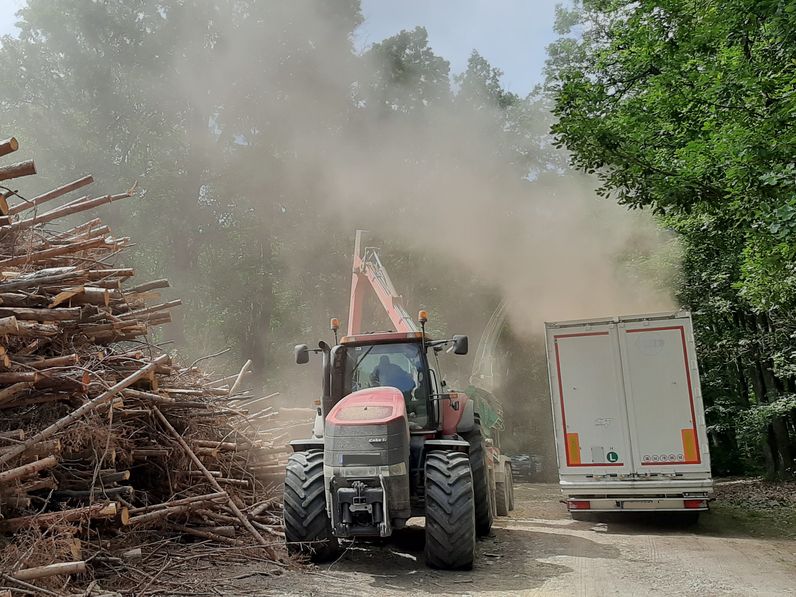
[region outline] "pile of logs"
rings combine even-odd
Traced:
[[[93,182],[87,176],[30,199],[0,183],[0,304],[0,590],[34,591],[91,582],[147,584],[168,577],[164,543],[186,550],[191,544],[216,545],[277,563],[282,561],[281,509],[274,486],[284,466],[286,434],[268,430],[267,398],[255,398],[241,389],[249,364],[236,375],[214,379],[194,367],[180,367],[146,340],[149,329],[170,322],[170,310],[181,303],[177,300],[155,303],[167,280],[134,284],[132,269],[114,267],[113,260],[129,239],[115,238],[97,217],[76,224],[71,218],[101,205],[133,196],[133,192],[75,199],[43,212],[44,205]],[[0,182],[36,172],[32,161],[0,167]],[[15,139],[0,142],[0,157],[17,149]],[[265,405],[264,411],[250,417],[248,411]]]

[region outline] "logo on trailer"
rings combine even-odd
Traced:
[[[613,463],[618,462],[619,458],[618,454],[614,451],[609,451],[606,456],[608,461],[608,462]]]

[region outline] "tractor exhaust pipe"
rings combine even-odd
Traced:
[[[322,355],[322,373],[323,371],[321,404],[322,416],[325,418],[332,406],[331,401],[331,358],[330,356],[331,348],[325,341],[320,341],[319,345]]]

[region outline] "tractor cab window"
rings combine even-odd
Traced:
[[[428,425],[428,381],[425,377],[425,368],[420,345],[416,343],[399,343],[364,346],[351,346],[346,348],[346,360],[345,389],[346,393],[368,388],[388,386],[396,388],[404,395],[409,420],[410,429],[422,429]]]

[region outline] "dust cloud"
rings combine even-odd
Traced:
[[[319,2],[274,3],[272,19],[234,22],[234,15],[219,15],[213,27],[224,34],[211,63],[182,67],[187,55],[177,54],[175,72],[183,74],[176,82],[182,93],[219,123],[234,118],[240,123],[237,142],[248,157],[226,156],[226,175],[250,180],[247,206],[273,215],[273,223],[262,232],[280,237],[280,286],[297,288],[311,323],[291,330],[296,342],[325,335],[328,316],[346,312],[351,253],[328,254],[329,247],[352,246],[356,228],[368,229],[374,243],[396,247],[417,266],[400,266],[397,281],[410,307],[427,306],[428,298],[410,294],[418,286],[431,290],[433,306],[453,333],[458,325],[477,337],[499,300],[507,301],[512,333],[533,343],[532,358],[540,358],[538,341],[544,321],[667,310],[676,307],[667,283],[677,270],[676,244],[645,212],[632,212],[596,196],[593,179],[569,171],[543,131],[528,139],[505,130],[505,113],[495,105],[465,100],[463,89],[451,95],[420,97],[429,80],[393,81],[386,76],[383,55],[367,51],[359,57],[352,52],[351,36],[340,35],[340,27]],[[513,383],[543,411],[546,378],[538,370],[533,379]],[[534,118],[550,121],[538,98],[520,103]],[[305,280],[315,276],[335,292],[315,290]],[[518,164],[516,156],[525,152],[528,164]],[[271,101],[252,102],[265,94]],[[444,315],[449,306],[456,316]]]
[[[270,3],[271,19],[236,22],[234,15],[217,15],[212,28],[221,38],[213,63],[181,67],[179,53],[174,71],[183,75],[175,83],[190,100],[219,121],[248,112],[252,128],[239,130],[240,145],[262,152],[263,160],[229,161],[227,174],[264,183],[252,203],[269,203],[300,215],[286,218],[283,227],[302,240],[287,254],[285,275],[312,270],[312,258],[333,238],[352,238],[355,228],[368,228],[374,242],[401,246],[405,253],[436,256],[441,267],[456,268],[462,281],[474,279],[508,302],[511,322],[528,333],[538,333],[542,321],[669,309],[675,305],[661,275],[642,277],[629,261],[651,260],[671,243],[646,213],[629,211],[595,195],[593,179],[562,170],[544,171],[544,164],[562,160],[543,133],[527,143],[538,155],[531,157],[528,170],[518,169],[505,145],[516,141],[501,130],[505,115],[487,102],[474,106],[458,97],[415,100],[426,80],[395,82],[384,78],[385,62],[376,55],[353,56],[350,37],[340,36],[340,25],[320,2]],[[261,168],[278,151],[278,171],[264,178]],[[251,103],[254,90],[273,94],[273,102]],[[203,28],[184,15],[186,36]],[[257,123],[269,122],[269,139],[258,138]],[[486,321],[488,314],[478,312],[467,318]],[[339,275],[348,278],[348,263],[341,263]],[[415,274],[434,278],[434,267]],[[550,118],[538,107],[537,118]],[[250,88],[240,86],[249,76]]]

